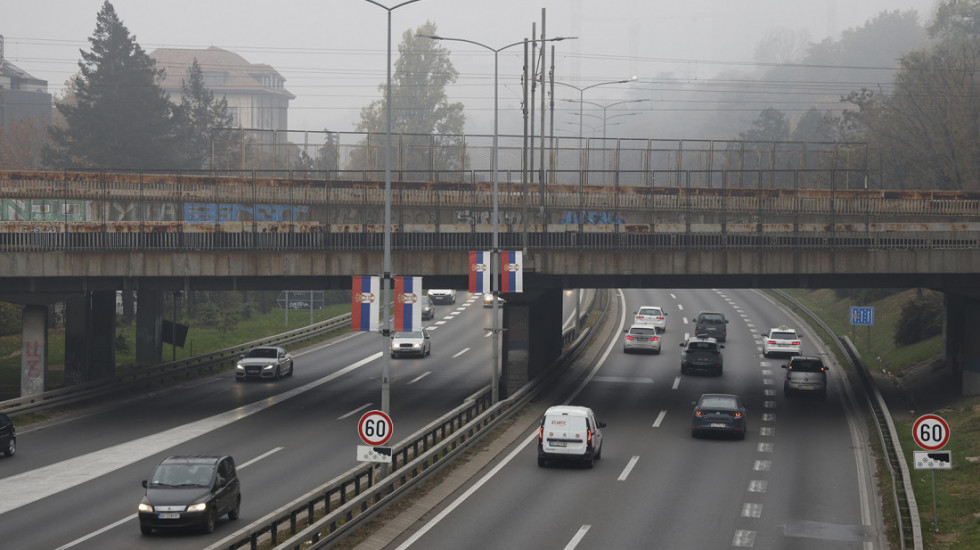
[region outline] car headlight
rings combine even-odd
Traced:
[[[206,501],[201,503],[194,504],[187,507],[186,511],[191,512],[199,512],[207,510],[207,505]]]
[[[244,366],[242,364],[238,363],[235,368],[237,369],[235,370],[244,370]]]
[[[141,512],[153,512],[153,507],[149,504],[145,502],[141,502],[138,507],[138,511]]]
[[[276,364],[270,364],[263,367],[264,372],[265,371],[270,371],[274,369],[275,365]]]

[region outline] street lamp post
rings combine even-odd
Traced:
[[[570,39],[575,37],[560,37],[526,40],[511,43],[501,47],[497,48],[469,39],[444,37],[436,35],[418,35],[427,38],[438,40],[463,42],[484,48],[494,53],[494,123],[492,147],[492,172],[493,186],[492,209],[493,229],[490,272],[492,303],[492,324],[491,328],[492,342],[492,364],[491,393],[492,403],[497,403],[499,399],[500,371],[499,366],[499,327],[498,308],[499,284],[497,280],[497,272],[499,268],[499,249],[498,190],[499,179],[498,172],[498,151],[499,119],[498,98],[499,59],[499,52],[514,46],[532,42],[553,42]]]
[[[579,113],[580,117],[579,122],[579,144],[580,148],[584,147],[584,138],[582,125],[583,117],[584,92],[592,88],[606,85],[630,83],[634,81],[638,78],[634,76],[628,79],[600,82],[584,87],[580,87],[557,81],[552,83],[572,88],[579,91],[579,104],[580,108]],[[579,319],[580,315],[579,310],[581,298],[581,290],[576,288],[576,296],[574,302],[574,323],[577,332],[580,325]],[[605,143],[605,125],[604,123],[603,138],[603,143]],[[584,183],[581,177],[579,183]]]
[[[387,11],[386,117],[385,174],[385,201],[384,222],[385,226],[384,243],[383,271],[381,297],[383,310],[382,327],[382,354],[383,358],[381,410],[386,413],[390,413],[390,355],[385,348],[389,343],[391,306],[389,298],[389,292],[391,272],[391,128],[392,124],[391,85],[391,60],[392,56],[391,37],[391,13],[396,9],[420,0],[407,0],[391,7],[385,6],[374,0],[364,0]]]

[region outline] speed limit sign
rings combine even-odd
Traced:
[[[393,426],[391,418],[385,413],[379,410],[372,410],[363,414],[358,424],[358,433],[362,440],[369,445],[376,446],[383,445],[388,441],[392,434]]]
[[[932,414],[928,414],[919,417],[915,422],[913,426],[913,437],[916,443],[923,449],[927,451],[932,451],[940,449],[948,443],[950,436],[950,429],[948,424],[942,417]]]

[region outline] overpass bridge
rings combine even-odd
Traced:
[[[540,344],[523,354],[513,385],[533,376],[533,365],[555,354],[561,325],[554,308],[562,288],[669,287],[794,288],[930,287],[947,293],[946,355],[963,374],[964,391],[980,392],[980,342],[963,337],[980,324],[977,291],[980,269],[980,192],[869,189],[860,169],[805,168],[765,169],[739,168],[628,172],[592,185],[594,174],[579,171],[577,181],[541,184],[505,181],[497,186],[498,220],[493,224],[494,186],[475,172],[430,173],[431,179],[394,181],[390,188],[393,275],[423,275],[428,287],[466,288],[468,250],[490,250],[495,229],[502,249],[525,251],[524,295],[509,296],[504,321],[509,336]],[[138,356],[145,361],[159,360],[162,293],[176,290],[349,289],[351,276],[382,274],[386,188],[373,172],[248,172],[193,174],[86,172],[0,172],[0,299],[25,303],[25,342],[41,343],[47,302],[65,299],[69,309],[68,346],[84,349],[67,355],[66,378],[80,380],[107,374],[95,365],[114,365],[112,346],[116,290],[136,290],[139,297]],[[37,391],[36,384],[22,384],[22,393]]]

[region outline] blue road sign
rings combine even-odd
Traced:
[[[850,325],[869,326],[874,325],[874,307],[850,307]]]

